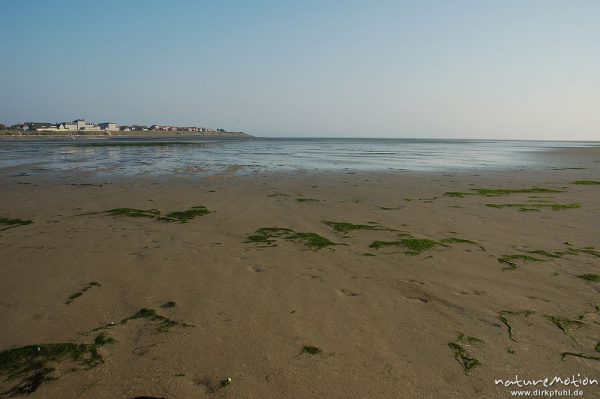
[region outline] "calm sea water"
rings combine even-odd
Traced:
[[[534,167],[540,164],[542,152],[557,148],[570,147],[599,146],[599,142],[562,142],[392,139],[273,139],[267,138],[245,139],[180,138],[41,139],[37,140],[7,139],[0,140],[0,168],[19,166],[20,170],[36,173],[49,170],[62,171],[82,171],[102,175],[138,175],[143,174],[158,175],[187,173],[192,174],[211,174],[236,166],[237,173],[272,172],[290,172],[299,170],[322,171],[357,170],[361,171],[396,170],[429,171],[488,169],[504,169]]]

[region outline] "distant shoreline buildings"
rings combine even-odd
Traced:
[[[5,129],[17,130],[27,132],[37,131],[42,132],[95,132],[140,131],[161,131],[168,132],[170,131],[203,132],[209,133],[214,132],[227,132],[223,129],[216,129],[201,127],[186,127],[154,124],[148,127],[143,125],[120,126],[112,122],[107,122],[96,124],[88,122],[83,119],[78,119],[71,122],[52,123],[40,122],[27,122],[14,125],[7,127],[0,123],[0,128]]]

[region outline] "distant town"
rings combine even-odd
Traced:
[[[248,136],[242,132],[229,132],[224,129],[217,129],[202,127],[189,126],[153,125],[149,126],[141,125],[119,125],[113,122],[105,122],[96,124],[82,119],[77,119],[71,122],[50,123],[48,122],[26,122],[8,126],[0,123],[0,130],[11,131],[17,134],[39,134],[92,135],[96,134],[109,135],[114,133],[119,134],[126,134],[126,132],[138,133],[143,132],[153,133],[180,134],[185,133],[189,134],[208,135],[225,135]]]

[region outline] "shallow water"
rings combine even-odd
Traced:
[[[279,138],[227,139],[178,137],[180,138],[86,138],[66,139],[50,138],[34,139],[4,139],[0,141],[0,168],[19,166],[22,171],[37,173],[44,170],[85,172],[101,175],[128,175],[211,174],[227,170],[233,166],[238,174],[258,172],[290,172],[299,170],[320,171],[338,171],[342,170],[375,171],[403,170],[422,171],[513,169],[533,167],[542,163],[539,153],[557,148],[599,146],[597,142],[488,141],[478,140],[367,139],[283,139]]]

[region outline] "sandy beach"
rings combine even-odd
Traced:
[[[207,177],[186,173],[166,177],[102,177],[81,173],[23,174],[17,166],[0,170],[0,280],[3,288],[0,292],[0,396],[25,395],[34,398],[333,398],[508,398],[512,389],[495,383],[496,379],[572,377],[600,378],[600,267],[600,184],[600,148],[575,148],[549,152],[545,169],[447,173],[388,172],[284,173],[237,175],[235,167]],[[581,387],[587,397],[600,397],[599,385]]]

